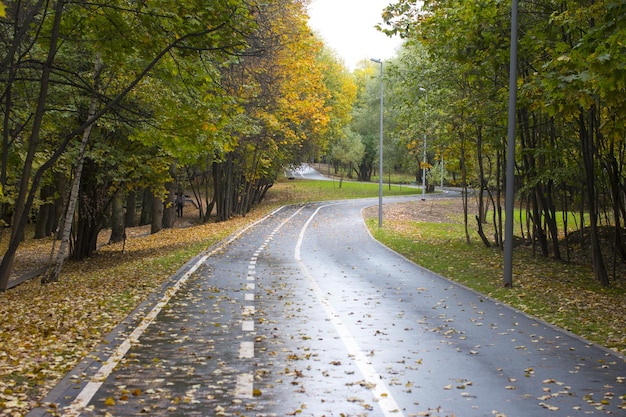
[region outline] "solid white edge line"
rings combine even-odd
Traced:
[[[332,323],[348,351],[349,356],[352,357],[359,370],[372,389],[375,399],[384,415],[388,417],[403,417],[404,415],[388,388],[381,377],[360,348],[356,340],[344,324],[339,315],[325,296],[319,285],[315,280],[301,258],[301,248],[307,228],[319,211],[323,208],[331,205],[325,205],[319,207],[310,217],[301,230],[298,239],[295,250],[295,258],[301,270],[309,282],[320,303],[323,307],[326,313],[328,318]]]
[[[81,411],[91,400],[95,394],[100,388],[106,379],[132,346],[139,338],[177,291],[206,260],[210,255],[206,255],[201,258],[171,287],[166,290],[162,298],[144,318],[141,322],[125,340],[116,348],[112,354],[81,391],[70,405],[66,407],[64,416],[79,416]]]

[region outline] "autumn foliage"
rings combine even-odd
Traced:
[[[95,253],[98,233],[106,226],[114,230],[112,241],[123,240],[124,228],[150,223],[152,232],[173,227],[176,196],[187,196],[195,201],[201,221],[244,215],[260,202],[285,167],[312,157],[327,147],[329,118],[343,91],[324,77],[346,70],[340,65],[322,64],[322,43],[308,28],[305,3],[285,0],[271,2],[186,0],[181,2],[91,2],[58,0],[51,2],[31,1],[10,3],[0,24],[3,31],[0,65],[3,80],[0,105],[3,130],[0,169],[0,221],[11,228],[11,238],[0,264],[0,289],[6,289],[15,258],[29,222],[35,221],[37,239],[59,233],[61,253],[52,274],[46,274],[45,281],[57,281],[66,246],[70,248],[70,258],[83,259]]]

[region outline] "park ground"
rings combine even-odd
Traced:
[[[189,206],[174,228],[150,235],[148,225],[127,231],[127,242],[107,245],[107,231],[102,233],[99,252],[90,259],[79,262],[66,262],[60,282],[43,286],[34,278],[0,295],[0,415],[23,415],[37,404],[53,386],[102,340],[108,333],[187,261],[210,246],[293,198],[293,183],[278,183],[262,206],[243,218],[236,218],[228,222],[199,225],[196,221],[197,213]],[[410,258],[421,262],[413,244],[418,242],[431,247],[435,261],[431,269],[449,278],[457,280],[482,292],[616,351],[626,353],[626,337],[623,320],[626,315],[626,284],[623,277],[608,290],[593,283],[589,266],[534,258],[526,254],[527,249],[520,248],[517,269],[524,272],[517,275],[513,289],[503,289],[499,283],[502,268],[501,254],[497,249],[484,249],[475,237],[471,246],[442,238],[443,233],[437,227],[462,227],[460,199],[440,199],[402,204],[385,207],[385,242],[392,234],[397,240],[389,243]],[[29,241],[20,249],[18,269],[24,271],[37,267],[50,256],[51,240]]]

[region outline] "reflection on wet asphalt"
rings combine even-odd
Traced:
[[[283,208],[205,259],[196,260],[196,268],[106,378],[102,378],[93,393],[84,395],[86,384],[103,363],[97,360],[68,376],[57,400],[65,415],[238,416],[545,416],[625,415],[626,365],[622,358],[446,280],[410,262],[373,241],[360,218],[360,209],[373,202],[361,201]],[[132,329],[117,335],[118,345]],[[85,402],[79,405],[75,399],[80,392]]]

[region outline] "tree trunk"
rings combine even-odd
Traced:
[[[480,219],[478,215],[475,216],[477,222],[477,226],[478,228],[477,232],[481,239],[483,243],[487,248],[491,248],[491,244],[490,242],[486,236],[483,229],[483,224]]]
[[[556,208],[554,204],[553,191],[553,181],[549,181],[544,188],[544,192],[542,198],[542,205],[544,208],[544,217],[546,220],[546,226],[552,242],[553,254],[553,258],[560,260],[562,259],[559,241],[559,234],[556,219]]]
[[[144,188],[142,194],[142,203],[140,217],[139,225],[141,226],[151,224],[152,220],[152,206],[154,197],[152,191],[148,188]]]
[[[44,203],[40,206],[37,217],[35,228],[35,232],[34,239],[42,239],[48,236],[48,227],[50,220],[54,215],[54,201],[51,201],[55,194],[55,190],[53,185],[47,185],[42,187],[40,193],[40,197]]]
[[[53,262],[48,268],[41,280],[42,284],[54,282],[58,282],[63,264],[68,252],[70,235],[72,223],[77,203],[86,149],[93,126],[93,123],[84,131],[80,147],[76,166],[76,170],[70,192],[61,239],[59,250]],[[87,120],[93,117],[96,111],[98,102],[98,95],[100,80],[100,76],[103,66],[102,62],[98,54],[95,59],[94,70],[94,84],[93,95],[88,113]]]
[[[201,184],[196,179],[201,176],[195,175],[191,169],[187,167],[186,170],[186,174],[188,183],[199,211],[199,219],[203,220],[205,216],[204,211],[204,205],[202,197],[200,192],[200,188]]]
[[[6,75],[4,92],[0,96],[4,98],[3,115],[0,172],[0,186],[3,191],[7,184],[7,173],[9,162],[9,151],[11,143],[25,128],[28,121],[23,122],[18,126],[12,126],[13,116],[13,87],[20,64],[19,57],[29,57],[25,50],[21,50],[27,33],[33,26],[36,17],[40,15],[44,1],[38,0],[34,5],[27,2],[19,3],[14,6],[14,12],[10,24],[14,29],[8,50],[6,51],[0,64],[0,72]],[[0,207],[0,221],[10,226],[13,209],[9,203],[2,203]],[[28,41],[30,47],[34,46],[34,42]],[[9,18],[7,15],[7,24]]]
[[[466,241],[468,245],[470,242],[469,225],[468,216],[468,198],[467,175],[467,169],[465,161],[465,138],[463,133],[459,133],[460,139],[460,165],[461,171],[462,193],[463,210],[464,226]]]
[[[43,66],[40,83],[40,89],[27,151],[20,179],[18,196],[15,203],[15,212],[13,218],[13,224],[10,243],[0,263],[0,290],[5,291],[12,272],[16,251],[24,237],[24,233],[30,208],[27,199],[35,155],[39,147],[41,128],[46,109],[50,76],[57,51],[61,22],[65,0],[58,0],[56,4],[47,58]]]
[[[125,238],[124,209],[124,197],[122,189],[118,189],[113,196],[112,200],[111,213],[111,235],[108,243],[114,243],[123,241]]]
[[[163,202],[161,198],[157,196],[152,193],[151,218],[152,219],[151,224],[151,233],[153,234],[158,232],[162,230],[163,218]]]
[[[124,223],[126,227],[134,227],[136,223],[136,199],[137,191],[132,190],[127,193],[126,206],[126,210],[125,214]]]
[[[584,169],[587,198],[589,203],[590,233],[589,237],[591,245],[592,264],[595,278],[604,286],[609,286],[609,280],[601,250],[599,232],[597,223],[598,219],[597,208],[597,198],[595,184],[595,168],[594,159],[595,149],[593,141],[593,122],[595,110],[595,105],[589,112],[589,124],[585,119],[585,115],[583,110],[580,111],[579,118],[579,133]]]
[[[71,257],[75,260],[82,260],[92,255],[97,249],[97,241],[98,235],[102,227],[102,222],[105,210],[105,204],[103,195],[108,188],[106,184],[99,185],[95,174],[98,168],[97,163],[90,159],[86,158],[85,161],[78,200],[78,214],[76,224],[74,246],[72,249]]]
[[[163,209],[162,226],[164,229],[173,228],[175,223],[176,217],[176,196],[178,187],[176,181],[176,165],[172,164],[169,171],[172,181],[168,182],[165,186],[168,192],[166,200]]]
[[[615,234],[615,251],[619,254],[622,261],[626,260],[626,249],[622,233],[622,214],[624,209],[623,202],[624,191],[621,187],[620,178],[623,176],[621,167],[619,166],[615,157],[613,149],[611,149],[611,154],[605,157],[607,160],[604,164],[608,179],[612,201],[613,215],[613,219]]]
[[[496,220],[494,221],[496,245],[502,250],[504,249],[504,223],[503,218],[502,195],[503,186],[506,180],[503,175],[506,171],[504,165],[505,159],[501,151],[497,150],[496,175],[496,183],[497,185],[494,211],[495,211]]]
[[[217,217],[217,221],[225,221],[231,218],[233,211],[233,203],[237,197],[235,183],[233,163],[233,155],[229,155],[224,162],[216,163],[213,164],[213,171],[215,194]]]
[[[542,213],[545,213],[545,209],[543,206],[541,197],[542,193],[541,185],[537,184],[534,188],[534,192],[532,196],[533,210],[533,226],[534,236],[539,242],[542,254],[542,256],[547,257],[549,256],[547,237],[541,221]]]
[[[478,230],[476,230],[486,247],[492,247],[484,232],[483,225],[486,223],[487,211],[485,207],[485,193],[486,185],[484,165],[482,150],[482,126],[477,126],[476,130],[477,136],[477,162],[479,171],[478,208],[478,214],[476,218]]]
[[[47,227],[47,234],[50,235],[54,233],[56,239],[60,240],[61,236],[61,223],[65,212],[67,197],[69,195],[68,180],[64,173],[58,173],[54,173],[56,192],[54,203],[53,216],[49,220]]]

